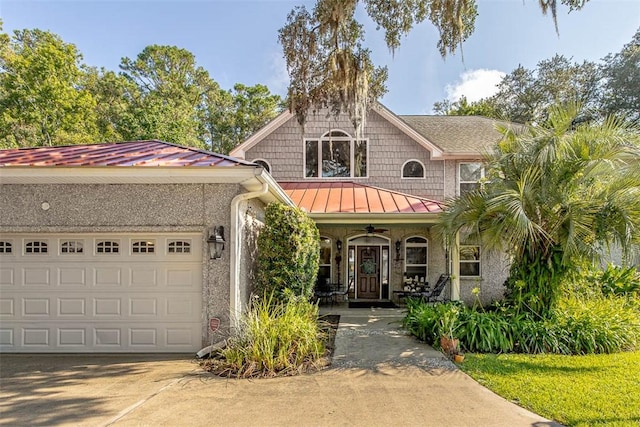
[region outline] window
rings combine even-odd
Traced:
[[[155,251],[155,243],[152,241],[135,241],[132,245],[132,253],[136,254],[149,253],[154,253]]]
[[[60,246],[60,253],[63,254],[76,254],[83,253],[83,242],[81,241],[77,241],[73,240],[75,241],[63,241]]]
[[[317,279],[317,284],[322,285],[332,282],[332,267],[331,263],[332,249],[332,241],[330,238],[320,236],[320,250],[319,267]]]
[[[416,160],[409,160],[403,165],[402,170],[402,178],[425,178],[425,169],[422,163]]]
[[[480,277],[480,246],[476,245],[461,245],[459,253],[460,255],[460,263],[459,267],[460,271],[460,276],[473,277]]]
[[[481,179],[484,177],[484,168],[481,163],[477,162],[473,163],[459,163],[459,196],[479,188]]]
[[[354,140],[346,132],[335,130],[327,133],[319,139],[311,139],[305,140],[305,177],[309,178],[314,177],[331,178],[354,177],[367,177],[367,140]]]
[[[405,274],[407,278],[418,278],[418,281],[425,282],[427,281],[428,242],[426,238],[420,237],[410,237],[405,240]]]
[[[190,242],[186,241],[170,241],[168,245],[168,253],[172,254],[179,253],[190,253],[191,246]]]
[[[253,163],[255,163],[263,167],[266,171],[270,173],[271,172],[271,168],[268,162],[264,160],[260,159],[256,160],[254,160]]]
[[[47,253],[48,251],[48,246],[46,242],[40,241],[31,241],[26,243],[25,248],[25,252],[26,254],[30,254]]]
[[[119,243],[115,241],[101,241],[97,243],[96,248],[96,253],[102,254],[102,253],[106,254],[108,253],[112,254],[119,253]]]
[[[12,243],[8,241],[0,241],[0,254],[8,254],[12,253]]]

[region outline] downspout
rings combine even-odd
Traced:
[[[239,262],[241,258],[241,246],[239,228],[240,228],[239,219],[239,206],[241,202],[259,197],[267,193],[269,189],[268,182],[263,182],[261,189],[253,192],[239,194],[232,199],[231,206],[231,216],[230,221],[231,225],[230,238],[231,242],[230,259],[230,320],[232,328],[236,328],[238,325],[239,316],[242,310],[242,302],[240,296],[240,286],[239,282],[240,274],[240,267]]]

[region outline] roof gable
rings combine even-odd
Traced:
[[[244,165],[256,167],[253,163],[203,150],[181,146],[157,140],[140,141],[45,147],[36,147],[0,150],[0,166],[69,167],[163,167],[232,167]]]
[[[418,143],[430,152],[432,158],[437,158],[442,157],[442,150],[422,134],[418,132],[380,103],[375,103],[369,112],[375,112],[392,125],[398,129],[403,133]],[[260,142],[277,129],[291,119],[295,119],[295,115],[287,110],[273,120],[238,146],[231,150],[230,155],[239,158],[245,158],[245,153]]]

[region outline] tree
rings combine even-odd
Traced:
[[[190,51],[173,46],[150,45],[146,47],[134,60],[123,58],[120,67],[124,76],[137,86],[137,90],[130,94],[133,106],[133,115],[137,128],[137,138],[148,138],[161,139],[189,146],[208,147],[204,140],[204,107],[207,101],[206,96],[219,91],[219,85],[210,78],[207,71],[196,65],[195,57]]]
[[[286,299],[291,296],[311,297],[316,280],[319,262],[319,233],[315,222],[299,209],[278,203],[271,203],[266,207],[265,218],[265,225],[258,238],[258,257],[257,290],[264,295],[273,295],[279,299]]]
[[[16,31],[10,40],[6,35],[2,35],[0,55],[0,146],[9,147],[49,146],[94,141],[97,136],[95,109],[95,99],[88,93],[80,89],[83,73],[82,58],[75,45],[64,43],[57,35],[36,29]]]
[[[212,150],[219,153],[227,154],[235,147],[274,118],[281,112],[283,102],[280,96],[272,94],[266,86],[262,85],[248,86],[239,83],[234,86],[233,90],[219,94],[218,102],[208,102],[207,120],[206,125],[211,136]]]
[[[92,95],[96,102],[95,110],[99,137],[98,141],[118,141],[139,139],[138,135],[143,134],[135,119],[133,100],[140,99],[139,89],[135,83],[120,74],[108,70],[92,67],[86,69],[82,85],[85,90]]]
[[[476,102],[467,103],[466,100],[450,103],[444,101],[433,104],[436,112],[451,115],[483,114],[487,116],[520,123],[545,123],[550,106],[561,103],[577,102],[584,106],[584,111],[592,115],[598,114],[596,108],[600,101],[602,73],[598,65],[592,62],[574,63],[562,55],[556,55],[550,59],[540,61],[535,69],[530,70],[520,66],[505,76],[498,85],[498,92],[494,95]]]
[[[446,99],[442,101],[434,103],[433,109],[436,114],[445,115],[457,115],[461,116],[466,115],[471,115],[488,117],[498,119],[504,119],[501,112],[496,107],[491,100],[491,98],[487,98],[474,102],[469,102],[465,96],[462,96],[459,100],[452,102]]]
[[[635,34],[630,43],[624,46],[621,51],[613,55],[609,54],[603,60],[604,62],[603,69],[605,80],[603,97],[602,98],[602,108],[608,114],[613,114],[625,116],[636,123],[640,122],[640,29],[638,29]]]
[[[522,133],[502,128],[504,136],[492,155],[487,158],[487,180],[481,188],[453,200],[442,216],[441,229],[450,240],[459,231],[463,237],[480,239],[487,248],[507,250],[512,255],[512,266],[507,285],[512,300],[537,313],[546,313],[557,300],[561,280],[570,267],[585,259],[597,260],[607,245],[617,245],[627,251],[640,241],[640,133],[638,129],[611,116],[600,123],[576,122],[581,110],[574,104],[566,108],[552,107],[545,126],[529,125]]]
[[[361,26],[354,17],[359,0],[317,0],[312,13],[304,7],[297,7],[288,16],[286,25],[279,30],[279,39],[282,46],[290,79],[288,94],[289,107],[296,115],[300,124],[305,124],[307,112],[327,108],[335,114],[342,112],[348,113],[357,134],[361,133],[369,103],[384,95],[387,69],[375,67],[371,60],[369,51],[363,48],[364,34]],[[456,48],[473,33],[477,13],[476,0],[361,0],[366,12],[379,28],[384,30],[387,45],[392,52],[400,46],[400,39],[416,25],[427,19],[438,29],[440,36],[438,47],[442,56],[455,52]],[[558,0],[538,0],[544,14],[550,11],[556,24]],[[581,9],[588,0],[560,0],[559,3],[569,6],[570,10]]]

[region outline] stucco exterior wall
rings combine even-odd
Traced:
[[[410,138],[373,111],[369,116],[363,137],[368,139],[368,178],[342,178],[365,184],[417,195],[442,201],[444,195],[444,160],[431,160],[429,151]],[[325,181],[332,180],[325,178],[304,178],[303,150],[305,138],[317,138],[333,129],[340,129],[353,136],[353,128],[350,122],[343,118],[337,119],[320,114],[310,115],[303,131],[294,117],[288,121],[245,153],[246,160],[266,160],[271,167],[271,175],[278,181],[320,180]],[[418,160],[425,166],[425,178],[413,179],[402,179],[402,167],[407,160]]]
[[[215,317],[221,318],[221,334],[229,330],[230,284],[230,253],[228,244],[219,260],[209,260],[206,240],[214,226],[224,226],[227,243],[231,227],[230,208],[232,198],[245,191],[239,184],[162,184],[158,185],[112,184],[74,184],[70,185],[0,185],[0,232],[36,233],[75,232],[201,232],[202,239],[203,286],[202,290],[203,308],[202,344],[208,344],[211,337],[208,332],[208,318]],[[241,207],[241,217],[246,219],[248,210],[258,219],[263,213],[263,204],[258,201],[247,201]],[[241,289],[245,288],[254,267],[250,257],[242,260]],[[250,233],[242,231],[246,249],[252,240],[245,237]],[[51,207],[46,211],[41,208],[44,201]],[[248,296],[245,292],[242,296],[247,301]]]

